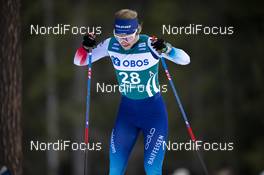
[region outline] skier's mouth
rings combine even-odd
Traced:
[[[129,47],[130,45],[131,44],[125,41],[122,41],[120,42],[121,46],[125,47]]]

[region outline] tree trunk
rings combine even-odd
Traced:
[[[11,171],[13,175],[22,175],[22,140],[21,117],[21,104],[22,78],[21,59],[20,32],[21,28],[20,23],[20,0],[7,1],[1,0],[0,5],[0,14],[1,18],[0,23],[0,48],[1,46],[0,55],[0,124],[0,167],[5,166]]]
[[[58,140],[58,132],[59,134],[57,122],[58,118],[58,100],[56,86],[56,71],[55,48],[55,42],[52,36],[47,36],[46,40],[45,38],[44,53],[46,69],[47,74],[46,75],[46,117],[47,135],[48,140],[52,142]],[[48,174],[51,175],[56,175],[58,174],[59,162],[59,155],[57,151],[55,151],[49,150],[51,151],[47,151],[47,164]],[[50,26],[54,25],[53,24],[53,17],[54,19],[53,10],[53,1],[51,0],[44,0],[43,3],[45,17],[44,20],[45,21],[45,25]]]

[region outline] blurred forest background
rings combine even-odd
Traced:
[[[150,35],[154,34],[166,40],[176,47],[184,49],[191,56],[191,64],[187,66],[180,66],[168,62],[170,70],[193,128],[194,132],[199,139],[210,142],[234,142],[234,151],[203,152],[203,156],[211,174],[220,175],[257,175],[264,171],[264,136],[263,132],[264,120],[262,111],[264,103],[263,81],[264,69],[263,51],[264,47],[264,2],[259,0],[245,1],[232,0],[212,1],[170,0],[159,1],[157,0],[111,1],[59,0],[22,0],[21,5],[21,12],[22,84],[22,123],[23,171],[25,175],[78,175],[83,174],[83,152],[67,151],[56,152],[50,151],[30,151],[30,140],[50,142],[60,140],[69,140],[79,142],[83,140],[85,112],[86,86],[86,67],[78,67],[73,64],[73,59],[76,49],[81,45],[82,35],[30,35],[30,24],[52,26],[59,24],[67,24],[81,26],[102,26],[102,34],[97,37],[98,42],[112,35],[114,14],[118,10],[122,8],[130,8],[138,11],[140,20],[143,24],[143,33]],[[96,93],[96,82],[103,83],[116,84],[114,71],[110,59],[103,59],[93,65],[90,129],[90,142],[102,142],[102,151],[89,151],[89,175],[108,174],[108,156],[110,136],[114,123],[120,97],[120,93]],[[191,175],[199,175],[203,174],[201,166],[195,154],[190,151],[167,151],[163,168],[163,174],[172,174],[177,168],[185,168],[189,170]],[[162,35],[162,24],[170,24],[176,26],[185,26],[191,24],[200,24],[208,26],[234,26],[234,35]],[[169,114],[169,140],[176,142],[183,142],[189,140],[185,127],[169,85],[168,92],[163,94]],[[128,165],[127,175],[144,175],[143,160],[143,139],[141,135],[134,149]],[[167,84],[164,72],[160,65],[160,84]]]

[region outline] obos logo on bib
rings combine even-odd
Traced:
[[[121,60],[119,58],[112,56],[113,64],[116,66],[132,67],[138,67],[147,66],[149,63],[148,59],[140,60],[141,59],[136,60],[138,59]]]

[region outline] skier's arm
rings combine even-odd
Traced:
[[[107,39],[100,43],[93,49],[92,50],[92,63],[99,60],[100,59],[109,55],[107,49],[109,44],[110,38]],[[87,57],[88,59],[87,55],[88,55],[86,50],[85,50],[82,45],[81,47],[77,49],[74,59],[74,64],[80,66],[84,66],[88,64]]]
[[[148,43],[150,49],[151,49],[153,55],[157,56],[155,57],[159,57],[161,56],[177,64],[184,65],[186,65],[190,63],[190,58],[188,54],[184,51],[181,49],[176,48],[171,46],[169,43],[165,43],[162,39],[158,39],[156,43],[152,41],[150,37]]]
[[[162,54],[163,57],[175,63],[182,65],[186,65],[190,63],[190,58],[188,54],[184,51],[181,49],[170,46],[167,47],[169,47],[167,52]]]

